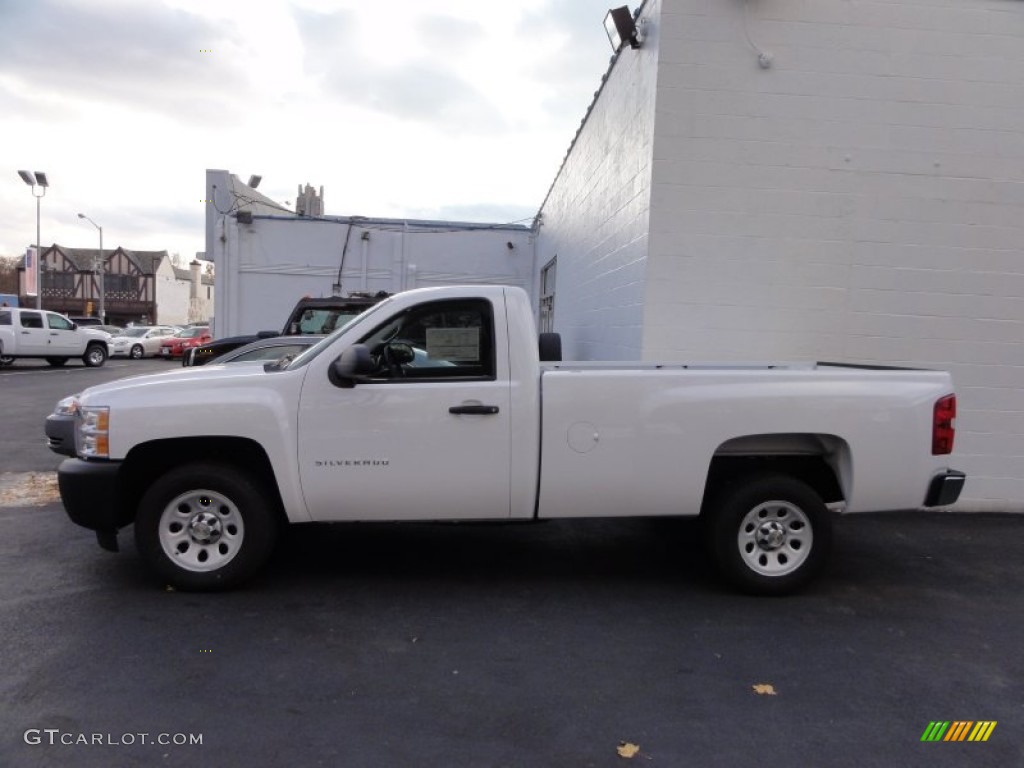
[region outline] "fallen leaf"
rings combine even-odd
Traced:
[[[760,695],[769,695],[773,696],[777,694],[772,684],[756,684],[752,686],[752,687],[755,692]]]
[[[628,742],[620,742],[617,748],[617,751],[620,757],[627,758],[632,758],[641,751],[639,746]]]

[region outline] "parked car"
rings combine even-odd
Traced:
[[[92,329],[104,332],[113,337],[121,335],[125,329],[121,326],[104,324],[91,326]]]
[[[185,352],[210,341],[212,337],[208,326],[196,325],[182,329],[173,336],[162,340],[159,352],[162,357],[169,358],[181,358]]]
[[[82,328],[63,315],[48,311],[7,307],[0,310],[0,366],[10,365],[17,358],[43,358],[50,366],[57,367],[65,365],[72,358],[81,359],[86,366],[93,367],[102,366],[107,358],[110,339],[106,334],[89,328]]]
[[[159,354],[161,342],[181,329],[173,326],[133,326],[123,330],[120,335],[112,338],[110,342],[110,356],[127,356],[133,359],[138,359]]]
[[[324,338],[320,336],[279,336],[259,340],[225,353],[212,360],[213,365],[248,362],[268,362],[275,361],[287,356],[296,356]],[[198,353],[198,347],[188,351],[186,357],[193,356]],[[195,363],[183,362],[183,365],[190,365]]]
[[[281,332],[266,330],[253,334],[220,338],[200,346],[197,352],[183,359],[183,366],[203,365],[230,351],[258,340],[280,336],[319,335],[325,336],[340,328],[368,308],[376,304],[388,295],[385,291],[374,294],[354,293],[347,297],[301,298],[292,310]]]

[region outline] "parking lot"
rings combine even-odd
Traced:
[[[270,567],[247,590],[211,595],[172,592],[147,577],[125,531],[120,555],[100,550],[90,532],[70,524],[59,503],[0,505],[0,581],[1,585],[0,766],[288,765],[315,766],[1008,766],[1024,764],[1024,557],[1024,516],[904,513],[839,518],[832,563],[816,586],[799,596],[777,599],[743,597],[723,587],[700,552],[691,520],[607,520],[508,525],[341,525],[290,530]],[[60,459],[43,446],[42,421],[59,398],[100,381],[177,367],[163,360],[112,361],[102,369],[51,368],[23,360],[0,371],[3,412],[0,473],[52,472]],[[986,743],[920,741],[932,721],[996,721]],[[640,749],[629,759],[616,750],[625,742]]]

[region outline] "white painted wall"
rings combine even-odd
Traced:
[[[190,291],[190,283],[182,280],[178,279],[169,258],[163,258],[158,266],[155,275],[155,284],[157,315],[153,322],[157,323],[183,325],[188,322]]]
[[[554,329],[562,335],[565,359],[638,359],[641,355],[647,263],[653,129],[658,54],[657,25],[651,25],[652,33],[638,51],[626,46],[615,61],[542,206],[538,238],[535,279],[539,281],[539,271],[557,255],[557,288],[554,312]],[[643,18],[657,19],[661,0],[650,0],[644,5]]]
[[[555,249],[560,253],[555,327],[573,339],[572,352],[588,358],[701,359],[827,359],[943,368],[952,371],[960,398],[956,465],[970,474],[962,507],[1024,509],[1024,25],[1024,5],[1000,0],[868,1],[830,0],[663,0],[645,5],[659,53],[653,138],[623,142],[623,126],[631,121],[633,98],[654,80],[634,51],[623,51],[604,89],[544,208],[537,266]],[[642,331],[639,351],[593,321],[596,308],[617,305],[624,292],[634,303],[635,279],[602,267],[615,261],[622,245],[605,237],[603,212],[644,182],[604,171],[603,154],[619,168],[651,168],[648,251],[642,282]],[[756,47],[774,56],[771,68],[759,68]],[[562,272],[563,251],[576,263],[569,275]]]
[[[338,280],[344,250],[344,268],[340,276],[343,296],[353,291],[392,292],[430,285],[461,284],[501,284],[532,287],[533,241],[532,230],[517,226],[336,217],[317,219],[300,217],[265,207],[256,211],[250,223],[240,223],[234,215],[215,215],[212,236],[207,242],[207,255],[212,253],[216,266],[216,309],[213,331],[215,338],[264,330],[280,330],[297,300],[305,296],[332,296],[332,287]],[[216,183],[222,191],[230,183],[247,196],[237,181],[210,176],[227,172],[207,171],[209,188]],[[351,223],[347,252],[343,247]]]
[[[665,0],[661,22],[662,49],[655,134],[651,242],[644,358],[812,358],[936,367],[952,370],[960,399],[957,462],[971,477],[965,493],[975,506],[1024,504],[1024,97],[1024,6],[992,0],[948,0],[926,3],[890,0],[856,3],[838,0],[707,3],[699,0]],[[771,69],[761,69],[743,34],[744,10],[750,39],[775,56]]]

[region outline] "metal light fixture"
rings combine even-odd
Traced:
[[[614,52],[618,52],[624,42],[629,42],[631,48],[636,49],[640,47],[637,28],[633,18],[627,6],[623,6],[608,11],[604,20],[604,26]]]
[[[41,259],[40,214],[40,199],[45,195],[49,184],[45,173],[37,171],[33,173],[25,170],[19,170],[18,174],[24,182],[32,188],[32,193],[37,202],[37,229],[35,263],[33,269],[35,274],[36,292],[36,310],[42,310],[42,291],[40,267]],[[42,189],[41,193],[36,193],[37,186]]]
[[[257,188],[260,183],[263,177],[259,175],[251,175],[248,181],[248,186],[253,189]]]
[[[89,217],[79,212],[78,217],[87,221],[99,230],[99,257],[98,261],[99,285],[99,315],[102,323],[106,324],[105,303],[105,277],[106,271],[104,258],[103,241],[103,229]]]

